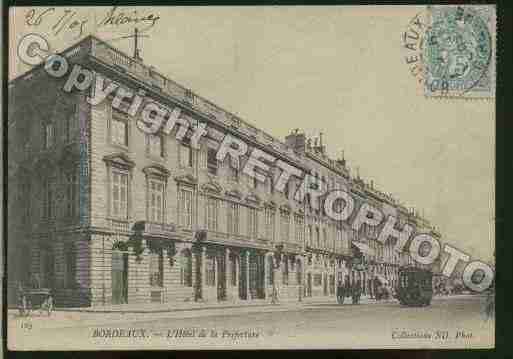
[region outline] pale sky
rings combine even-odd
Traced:
[[[391,193],[409,207],[414,207],[440,229],[443,239],[474,257],[487,261],[492,259],[494,244],[495,103],[493,99],[470,100],[425,98],[415,78],[410,74],[402,44],[402,36],[410,20],[424,7],[354,7],[235,7],[121,8],[116,11],[145,16],[152,13],[160,17],[152,28],[144,32],[149,37],[142,40],[142,56],[146,64],[152,65],[165,75],[275,136],[282,139],[294,128],[303,128],[307,134],[315,135],[322,131],[329,151],[335,157],[342,149],[354,174],[359,166],[361,176],[368,181],[374,180],[380,190]],[[59,22],[67,8],[57,8],[46,13],[38,26],[28,26],[23,19],[30,8],[22,8],[11,19],[11,76],[26,70],[27,66],[15,61],[15,44],[25,33],[36,32],[46,35],[53,50],[62,50],[90,33],[107,40],[132,33],[134,25],[95,26],[111,8],[79,8],[68,23],[68,15]],[[131,54],[133,40],[123,39],[110,43]],[[85,22],[81,37],[77,27],[68,29],[74,19]],[[56,33],[64,23],[69,25]],[[46,8],[38,8],[37,15]]]

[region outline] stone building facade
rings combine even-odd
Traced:
[[[283,192],[276,192],[272,183],[278,172],[270,171],[264,184],[243,173],[241,169],[247,158],[235,162],[229,155],[222,163],[215,158],[222,136],[229,134],[301,171],[313,174],[318,182],[329,189],[342,188],[362,196],[362,201],[373,200],[384,210],[397,211],[398,206],[385,198],[372,199],[378,193],[350,175],[344,160],[330,160],[322,142],[313,144],[298,131],[292,131],[284,143],[161,75],[157,71],[94,37],[88,37],[63,52],[70,64],[78,64],[167,108],[180,108],[182,116],[194,127],[204,122],[210,128],[197,150],[190,145],[190,131],[181,141],[176,138],[178,127],[169,134],[148,135],[137,128],[135,120],[126,114],[129,104],[113,109],[111,96],[99,104],[91,105],[87,100],[94,90],[65,92],[63,88],[66,78],[50,77],[40,65],[9,83],[9,218],[8,264],[10,289],[36,281],[40,286],[52,288],[57,306],[71,307],[154,302],[267,300],[274,290],[282,300],[301,300],[305,297],[334,295],[337,281],[362,279],[363,285],[375,271],[393,271],[400,261],[394,256],[372,255],[382,250],[372,250],[372,233],[355,233],[345,224],[329,219],[308,197],[300,201],[294,198],[294,188],[303,184],[299,178],[293,179]],[[362,248],[367,248],[367,260],[375,269],[356,270],[354,259]],[[10,290],[10,302],[15,300],[15,290]]]

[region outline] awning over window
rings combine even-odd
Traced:
[[[374,255],[374,250],[371,248],[366,244],[361,242],[352,242],[352,245],[359,249],[363,254],[370,255]]]

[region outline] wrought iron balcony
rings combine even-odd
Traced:
[[[177,229],[175,224],[167,223],[160,223],[148,221],[138,221],[133,225],[132,229],[135,231],[140,231],[147,235],[151,236],[164,237],[170,237],[176,233]]]
[[[275,242],[275,244],[278,248],[279,245],[281,247],[283,252],[288,253],[286,252],[293,253],[298,253],[302,251],[302,248],[301,244],[293,242],[279,241],[277,242]]]

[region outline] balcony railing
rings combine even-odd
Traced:
[[[299,162],[299,158],[291,149],[278,139],[264,132],[233,114],[223,109],[159,73],[154,69],[127,55],[108,44],[98,39],[93,38],[91,54],[96,58],[107,64],[111,64],[143,81],[151,84],[158,88],[165,93],[194,108],[203,113],[209,117],[214,118],[229,127],[237,128],[242,132],[260,141],[265,145],[269,145],[285,154],[295,162]]]
[[[113,219],[107,219],[107,227],[115,231],[119,231],[126,232],[130,231],[130,224],[127,220]]]
[[[302,248],[303,247],[299,244],[294,242],[280,241],[279,242],[275,242],[275,245],[278,246],[282,246],[284,252],[300,252]]]
[[[170,235],[174,233],[176,233],[176,229],[177,229],[175,225],[170,223],[159,223],[155,222],[143,221],[144,222],[138,222],[143,224],[142,225],[141,229],[146,233],[153,235],[163,236]]]

